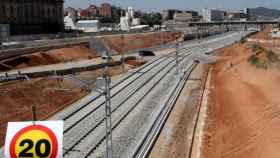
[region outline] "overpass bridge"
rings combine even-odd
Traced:
[[[263,30],[265,25],[271,24],[275,26],[280,28],[280,21],[215,21],[213,22],[190,22],[189,25],[191,27],[196,27],[197,29],[198,34],[207,34],[212,31],[210,30],[214,27],[218,28],[218,29],[226,32],[229,31],[236,31],[236,30],[240,31],[241,30],[246,31],[250,30],[253,31],[258,31]]]
[[[193,22],[189,23],[189,26],[206,26],[223,25],[225,26],[230,25],[265,25],[269,24],[280,25],[280,21],[216,21],[212,22]]]

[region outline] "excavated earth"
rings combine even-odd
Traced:
[[[211,73],[210,88],[207,116],[204,129],[204,133],[202,147],[202,158],[280,158],[280,137],[279,133],[280,129],[280,99],[279,95],[280,89],[280,72],[279,68],[258,68],[247,61],[252,52],[250,44],[241,44],[237,43],[230,47],[221,50],[220,54],[224,59],[212,66],[213,69]],[[254,37],[260,37],[264,34],[259,34]]]
[[[76,61],[95,58],[100,56],[98,52],[94,50],[90,50],[89,44],[84,43],[82,44],[73,46],[69,46],[65,48],[46,50],[48,51],[35,52],[31,54],[19,56],[0,61],[0,71],[5,71],[13,69],[24,68],[34,66],[54,64],[66,62]],[[161,33],[152,33],[142,34],[128,35],[124,35],[124,39],[119,35],[101,37],[100,41],[108,45],[117,52],[127,52],[138,49],[151,47],[159,44],[173,41],[181,35],[177,33],[167,32],[163,32]]]
[[[49,79],[45,78],[43,79],[33,79],[29,81],[18,81],[0,86],[0,123],[0,145],[3,145],[7,122],[12,121],[19,121],[32,120],[32,106],[36,106],[36,112],[39,120],[45,119],[47,118],[56,112],[62,109],[66,106],[77,100],[87,93],[74,83],[70,81],[64,80],[62,83],[57,81],[54,79]]]
[[[178,38],[182,35],[180,33],[166,32],[160,32],[156,33],[142,34],[131,35],[127,35],[122,38],[122,36],[104,37],[104,39],[102,39],[114,49],[119,52],[126,52],[134,50],[143,48],[152,47],[152,46],[167,43],[173,41],[177,38]]]

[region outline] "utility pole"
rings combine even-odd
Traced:
[[[105,84],[105,110],[106,132],[106,157],[108,158],[112,158],[113,145],[112,142],[112,127],[111,110],[111,100],[110,87],[111,79],[109,75],[109,67],[110,59],[111,59],[108,51],[106,51],[106,63],[103,78],[104,76]]]
[[[34,104],[32,107],[32,121],[34,125],[37,120],[36,111],[36,106]]]
[[[163,48],[163,42],[164,44],[163,40],[164,42],[163,36],[163,32],[161,28],[160,32],[161,42],[161,48]]]
[[[125,64],[124,51],[125,51],[124,46],[125,46],[124,41],[124,35],[122,32],[121,36],[122,44],[121,53],[121,57],[122,71],[124,74],[125,70]]]
[[[178,55],[179,47],[178,39],[176,39],[176,73],[179,77],[180,73],[179,75],[180,72],[179,71],[179,61],[178,57],[179,59]]]

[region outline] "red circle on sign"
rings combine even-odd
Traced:
[[[44,132],[50,137],[52,146],[52,153],[50,154],[50,158],[56,158],[58,150],[58,142],[56,137],[54,133],[47,127],[40,125],[30,125],[32,126],[28,126],[22,129],[18,132],[16,134],[13,138],[10,145],[10,154],[11,158],[17,158],[17,156],[15,150],[16,142],[19,138],[20,136],[29,131],[34,130],[39,130]]]

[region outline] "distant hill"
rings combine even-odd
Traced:
[[[280,16],[280,10],[275,9],[271,9],[263,7],[260,7],[256,8],[250,8],[251,15],[254,17],[258,17],[256,18],[260,17],[275,18],[279,18]]]

